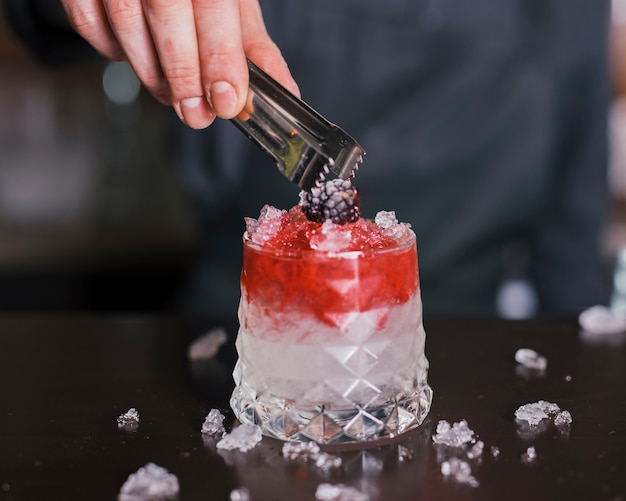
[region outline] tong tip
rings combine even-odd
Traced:
[[[352,152],[341,154],[337,157],[342,159],[341,164],[331,157],[328,157],[322,168],[319,171],[317,177],[314,182],[315,187],[326,181],[327,176],[332,172],[338,177],[342,179],[354,179],[365,154],[365,151],[358,145],[358,150],[356,155]]]

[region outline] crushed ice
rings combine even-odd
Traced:
[[[274,237],[281,227],[282,217],[287,211],[265,204],[261,210],[258,220],[254,220],[253,218],[245,218],[246,230],[250,239],[254,242],[261,245]]]
[[[484,442],[477,440],[467,451],[467,457],[470,459],[478,459],[482,457],[484,446]]]
[[[515,416],[518,427],[518,435],[522,437],[532,438],[546,431],[551,424],[555,426],[563,438],[569,435],[572,422],[572,417],[569,411],[565,410],[561,410],[557,404],[541,400],[534,403],[530,403],[520,406],[515,412]]]
[[[441,471],[444,477],[449,478],[459,483],[473,487],[478,487],[479,483],[472,473],[469,463],[460,459],[454,457],[441,463]]]
[[[244,220],[247,234],[250,236],[258,230],[259,223],[257,219],[250,217],[244,217]]]
[[[432,438],[435,445],[439,447],[438,456],[442,473],[445,477],[459,483],[473,487],[478,487],[479,483],[472,473],[470,461],[481,463],[484,446],[484,442],[477,439],[473,431],[469,427],[466,419],[452,424],[445,420],[440,420],[437,426],[436,433]]]
[[[319,501],[369,501],[369,496],[366,494],[353,487],[342,484],[336,484],[322,483],[316,488],[315,499]]]
[[[515,361],[519,364],[528,369],[540,371],[545,371],[547,367],[547,359],[543,356],[538,353],[534,350],[527,348],[521,348],[516,351],[515,356]]]
[[[342,464],[341,458],[322,451],[317,443],[313,442],[284,442],[282,449],[283,457],[288,460],[305,462],[313,464],[318,468],[324,471],[328,471],[332,469],[340,468]]]
[[[462,420],[451,425],[447,420],[440,420],[437,426],[436,433],[432,438],[435,443],[445,445],[451,447],[461,447],[472,442],[474,438],[474,432],[470,429],[466,420]]]
[[[395,213],[395,211],[379,211],[375,216],[374,222],[382,229],[383,234],[396,240],[400,240],[406,236],[410,229],[410,224],[406,223],[399,223]]]
[[[578,319],[580,327],[589,334],[595,335],[610,334],[617,334],[626,331],[626,318],[619,315],[614,312],[608,307],[600,305],[596,305],[585,310],[579,315]]]
[[[223,424],[225,417],[218,409],[211,409],[204,421],[201,430],[202,435],[211,436],[211,437],[224,435],[225,431],[225,428]]]
[[[543,400],[540,400],[534,403],[528,403],[521,406],[515,411],[515,417],[519,423],[526,423],[530,428],[537,427],[543,420],[554,420],[562,412],[559,406],[555,403],[548,402]],[[571,423],[571,415],[570,417],[570,425]]]
[[[382,229],[387,229],[398,224],[398,220],[396,216],[395,211],[379,211],[375,217],[375,223]]]
[[[188,351],[188,356],[190,360],[201,360],[213,358],[217,353],[222,345],[227,341],[227,334],[224,328],[218,327],[210,330],[190,344]]]
[[[127,412],[120,415],[117,419],[118,428],[128,431],[136,431],[139,425],[139,421],[140,417],[138,411],[134,408],[130,408]]]
[[[572,418],[570,412],[566,410],[565,410],[558,413],[554,419],[554,424],[558,427],[566,427],[570,426],[572,422]]]
[[[534,446],[531,446],[527,448],[527,450],[522,454],[521,459],[523,463],[525,463],[529,464],[535,462],[538,456],[536,450]]]
[[[178,496],[179,490],[179,483],[177,477],[164,468],[153,463],[149,463],[130,475],[122,487],[118,496],[118,501],[160,501],[173,500]]]
[[[250,501],[251,497],[249,489],[245,487],[241,487],[231,491],[229,497],[230,501]]]
[[[246,452],[252,449],[258,445],[262,438],[261,430],[259,426],[251,423],[245,423],[231,430],[231,433],[226,434],[216,445],[217,449],[228,450],[238,450],[242,452]]]
[[[321,227],[321,231],[311,235],[309,239],[311,248],[314,249],[326,252],[338,252],[349,247],[352,239],[352,232],[346,226],[333,223],[332,220],[326,220]]]

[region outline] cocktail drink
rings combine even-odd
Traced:
[[[240,327],[236,343],[239,358],[234,373],[236,386],[230,403],[239,421],[259,424],[263,434],[284,440],[310,440],[328,444],[370,441],[396,436],[420,425],[429,410],[433,394],[427,383],[428,363],[424,353],[425,335],[423,326],[415,235],[408,225],[397,222],[394,212],[380,212],[374,220],[359,219],[344,225],[309,221],[299,205],[284,212],[266,205],[258,220],[248,219],[245,234],[239,315]]]

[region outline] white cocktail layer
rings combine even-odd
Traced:
[[[247,393],[256,398],[277,398],[289,401],[302,408],[324,405],[328,408],[352,408],[356,405],[371,406],[387,403],[394,398],[401,399],[426,385],[428,363],[424,353],[425,335],[422,323],[422,306],[419,293],[405,303],[367,311],[328,315],[336,322],[335,326],[297,311],[266,314],[268,313],[243,299],[240,305],[240,328],[236,344],[239,356],[234,375],[236,384],[244,386]]]

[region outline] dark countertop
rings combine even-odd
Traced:
[[[447,319],[426,317],[426,352],[431,364],[429,382],[435,391],[431,413],[422,426],[394,443],[362,450],[332,451],[343,458],[343,469],[326,474],[310,466],[284,461],[280,442],[266,438],[251,453],[217,452],[213,444],[203,442],[200,430],[205,417],[214,406],[226,414],[228,428],[234,421],[227,404],[233,386],[231,375],[235,354],[233,345],[237,327],[234,319],[197,320],[152,316],[50,316],[26,315],[0,317],[0,500],[114,500],[127,477],[151,461],[175,473],[181,485],[179,500],[228,500],[230,491],[241,486],[249,487],[252,500],[313,500],[317,485],[324,482],[352,485],[369,494],[372,500],[453,499],[589,499],[626,500],[626,335],[620,334],[592,339],[580,332],[575,319],[512,321],[489,319]],[[486,446],[481,461],[471,468],[480,485],[476,489],[446,480],[439,471],[443,453],[435,447],[431,439],[440,418],[454,423],[464,418]],[[573,422],[569,433],[561,433],[553,425],[538,434],[520,434],[513,413],[521,404],[548,400],[571,412]],[[193,339],[215,326],[224,326],[232,337],[214,360],[189,363],[186,349]],[[534,349],[549,359],[545,375],[532,377],[515,369],[514,352],[523,347]],[[141,415],[139,429],[133,433],[118,430],[116,418],[133,406]],[[527,465],[520,458],[529,446],[535,446],[539,458]],[[413,453],[411,460],[399,460],[400,445]],[[493,458],[490,447],[499,447],[500,456]]]

